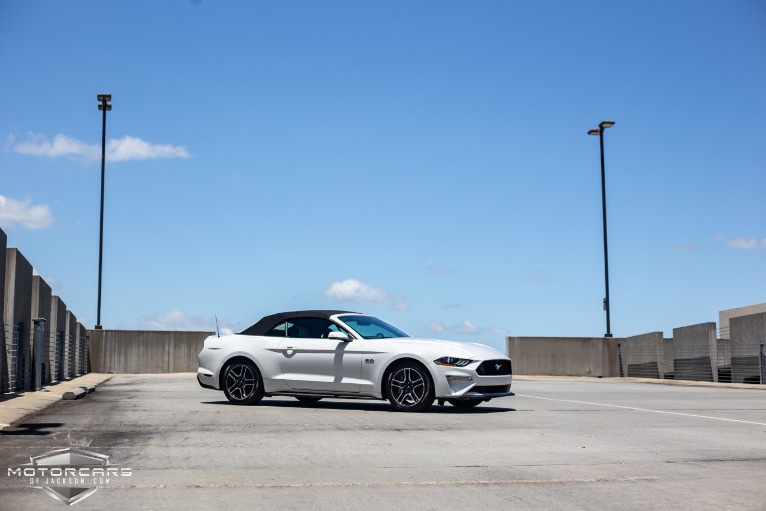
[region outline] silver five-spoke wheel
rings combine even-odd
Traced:
[[[413,362],[407,362],[398,366],[391,371],[387,379],[387,396],[395,409],[402,411],[419,411],[429,407],[434,402],[434,391],[430,376],[425,368]]]
[[[238,360],[229,365],[224,374],[224,380],[223,385],[225,395],[231,403],[244,405],[253,404],[261,400],[263,396],[263,388],[261,375],[258,370],[252,362],[243,360]]]

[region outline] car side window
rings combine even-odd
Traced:
[[[283,322],[272,329],[266,334],[266,336],[277,337],[286,337],[287,322]]]
[[[330,320],[319,318],[298,318],[287,322],[287,337],[296,338],[305,338],[324,339],[328,338],[330,332],[343,332],[344,330]]]

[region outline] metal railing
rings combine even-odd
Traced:
[[[0,394],[13,394],[37,389],[42,385],[53,384],[89,373],[89,340],[87,336],[74,337],[67,335],[62,331],[55,332],[45,335],[42,330],[37,335],[43,337],[38,345],[39,354],[35,354],[34,329],[27,329],[23,322],[12,325],[0,323]]]
[[[0,364],[0,393],[13,393],[17,392],[18,365],[19,353],[19,330],[16,325],[2,324],[2,340],[3,340]]]

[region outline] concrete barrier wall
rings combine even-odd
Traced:
[[[214,332],[105,330],[90,330],[90,353],[91,371],[99,373],[155,373],[196,372],[198,368],[197,356],[202,348],[205,339]]]
[[[4,301],[5,289],[5,274],[6,262],[7,240],[7,235],[0,228],[0,328],[4,322],[5,300]],[[0,336],[3,336],[2,329],[0,329]]]
[[[760,380],[759,348],[761,343],[766,343],[766,312],[751,315],[730,318],[731,367],[731,383],[753,383]]]
[[[78,374],[86,374],[90,372],[89,367],[89,348],[88,344],[89,336],[87,328],[79,322],[78,324],[78,339],[80,344],[80,348],[78,362]]]
[[[66,321],[64,336],[65,341],[64,346],[65,378],[68,379],[74,377],[75,349],[77,326],[77,320],[75,315],[69,310],[67,310],[65,315]]]
[[[674,378],[678,380],[713,381],[718,382],[716,323],[711,322],[673,329]]]
[[[629,377],[658,378],[663,380],[665,373],[664,338],[662,332],[654,332],[650,333],[628,337],[621,347],[622,360],[623,364],[623,375]]]
[[[5,301],[4,297],[5,293],[5,276],[6,260],[7,236],[0,228],[0,393],[8,391],[9,381],[9,373],[6,333],[6,329],[4,321]]]
[[[674,373],[673,344],[673,338],[664,338],[663,340],[664,366],[665,374],[668,375],[668,373],[672,374]]]
[[[32,281],[33,273],[32,266],[16,248],[7,248],[6,253],[4,299],[4,322],[6,326],[6,348],[9,373],[15,375],[15,382],[12,382],[12,387],[19,391],[31,389],[32,361],[32,327],[30,323],[32,303]],[[14,333],[9,337],[21,339],[18,343],[8,337],[9,329],[14,329]]]
[[[616,377],[620,375],[618,360],[618,345],[626,339],[614,338],[569,338],[547,337],[507,337],[507,352],[513,363],[514,374],[525,375],[591,376],[596,377]]]
[[[32,295],[32,302],[30,322],[36,319],[44,319],[44,333],[42,347],[42,354],[41,382],[44,384],[51,382],[51,368],[49,363],[50,345],[51,312],[52,300],[52,292],[51,287],[38,275],[33,276]]]
[[[64,340],[66,325],[66,305],[60,297],[53,295],[51,302],[51,314],[50,341],[52,345],[49,355],[49,362],[52,369],[52,381],[60,381],[64,379]]]
[[[721,311],[719,313],[719,328],[721,333],[721,337],[726,338],[730,338],[731,330],[731,320],[736,317],[753,315],[766,312],[766,303],[752,305],[733,309]]]
[[[87,349],[86,343],[75,344],[77,337],[84,329],[77,323],[77,319],[57,296],[51,296],[51,287],[42,277],[33,274],[32,265],[17,248],[7,248],[8,237],[0,228],[0,393],[21,392],[34,389],[36,385],[36,371],[40,372],[42,385],[49,384],[75,376],[75,372],[84,373],[85,363],[76,364],[78,360],[84,360]],[[39,354],[34,352],[34,321],[37,317],[45,320],[45,329]],[[57,333],[62,342],[56,343]]]

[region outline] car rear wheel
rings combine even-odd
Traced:
[[[223,385],[225,395],[230,402],[237,405],[250,405],[259,402],[263,397],[264,391],[262,378],[255,364],[248,360],[237,360],[229,365],[224,372]]]
[[[465,409],[474,407],[478,405],[484,401],[483,399],[468,399],[464,400],[450,400],[449,403],[454,406],[458,408]]]
[[[431,406],[435,398],[433,384],[429,373],[422,365],[412,362],[406,362],[397,366],[389,372],[386,381],[386,394],[393,407],[398,411],[416,412],[424,410]]]
[[[319,401],[323,398],[320,397],[302,396],[296,396],[296,399],[301,402],[306,403],[314,403]]]

